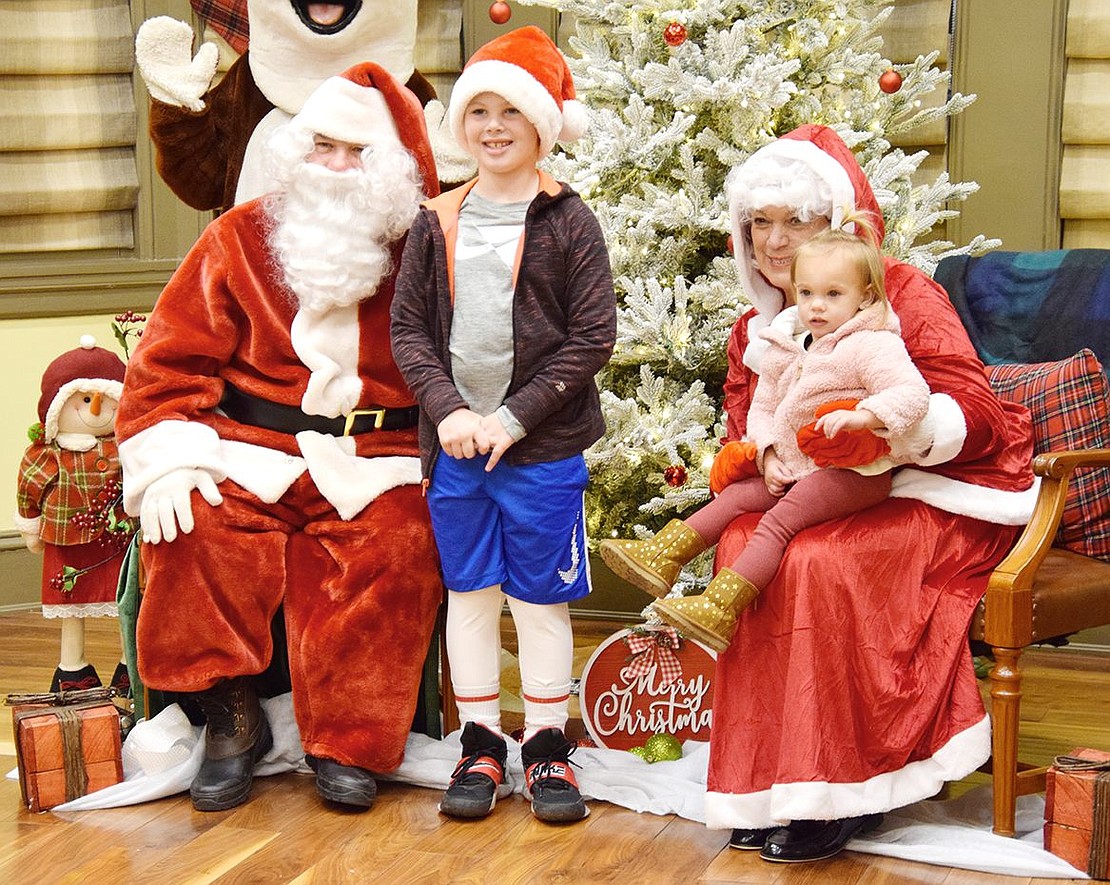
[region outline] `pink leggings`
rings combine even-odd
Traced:
[[[764,512],[745,548],[729,567],[761,590],[774,578],[787,543],[802,529],[833,519],[850,515],[885,500],[891,490],[891,472],[865,476],[850,469],[818,469],[794,483],[782,497],[776,498],[768,492],[763,477],[753,477],[730,484],[713,500],[683,521],[711,546],[717,543],[728,524],[743,512]]]

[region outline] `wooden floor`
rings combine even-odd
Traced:
[[[939,883],[961,885],[1044,883],[1067,881],[1002,877],[847,852],[824,863],[790,866],[763,863],[754,853],[727,849],[727,834],[677,817],[640,814],[601,802],[592,802],[590,818],[578,825],[550,826],[535,821],[519,795],[499,804],[489,819],[463,823],[439,816],[436,791],[383,783],[375,806],[367,813],[344,813],[321,805],[311,778],[290,774],[256,780],[251,800],[240,808],[220,813],[195,813],[186,795],[130,807],[66,815],[32,814],[21,808],[18,785],[13,779],[0,781],[0,883],[160,883],[339,883],[519,885],[562,883],[648,885],[686,883],[832,883]],[[1077,745],[1110,748],[1110,674],[1106,658],[1047,652],[1027,653],[1027,691],[1023,708],[1023,756],[1042,762]],[[0,697],[11,691],[42,690],[48,686],[57,651],[57,627],[33,612],[0,615]],[[114,621],[90,621],[89,656],[103,675],[110,674],[118,657]],[[615,625],[587,621],[575,624],[579,665]],[[0,729],[0,772],[7,773],[16,765],[9,725]],[[982,781],[978,774],[956,788]]]

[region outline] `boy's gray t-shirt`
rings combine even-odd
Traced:
[[[484,416],[498,411],[502,424],[514,439],[524,437],[524,429],[502,404],[511,382],[514,364],[513,317],[513,267],[530,201],[499,203],[482,198],[471,190],[460,209],[455,255],[455,299],[450,338],[451,367],[455,385],[472,410]]]

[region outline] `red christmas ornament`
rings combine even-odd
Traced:
[[[489,17],[495,24],[505,24],[511,18],[512,12],[511,8],[508,3],[503,0],[496,0],[496,2],[492,3],[488,11]]]
[[[892,94],[896,92],[901,88],[903,81],[902,75],[893,69],[888,69],[881,74],[878,81],[881,90],[887,94]]]
[[[663,33],[664,40],[670,47],[677,47],[686,41],[687,37],[687,29],[681,22],[673,21],[666,26]]]
[[[672,487],[677,488],[685,484],[688,477],[688,471],[683,465],[672,465],[665,468],[663,475],[666,483]]]
[[[727,238],[727,249],[729,254],[731,255],[735,254],[734,245],[734,240],[731,234]]]

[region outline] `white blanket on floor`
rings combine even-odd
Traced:
[[[1089,878],[1042,848],[1044,797],[1028,796],[1018,799],[1017,838],[1009,839],[991,834],[990,788],[981,786],[951,801],[925,801],[888,813],[881,828],[848,844],[851,850],[996,874],[1040,878]],[[588,798],[605,801],[637,811],[702,821],[709,744],[688,740],[681,760],[649,764],[627,752],[579,747],[572,757],[582,792]],[[134,727],[123,747],[124,781],[52,809],[59,813],[136,804],[186,791],[200,766],[203,755],[202,728],[191,725],[176,704]],[[438,741],[419,734],[410,734],[403,764],[386,779],[443,791],[460,756],[460,731]],[[257,764],[256,776],[292,771],[308,773],[292,708],[290,694],[262,701],[274,735],[274,748]],[[510,740],[507,771],[517,793],[524,787],[519,745]]]

